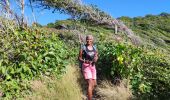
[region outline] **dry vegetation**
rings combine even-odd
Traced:
[[[83,100],[81,99],[86,100],[86,84],[77,66],[70,66],[68,67],[68,71],[61,79],[57,79],[46,77],[44,77],[40,80],[35,80],[31,82],[31,88],[33,92],[33,94],[26,96],[26,100]],[[108,81],[104,81],[98,85],[95,90],[94,96],[95,100],[128,100],[132,97],[132,93],[123,83],[123,82],[119,85],[121,86],[115,86],[109,82]]]
[[[81,92],[81,88],[79,84],[78,79],[80,75],[79,76],[79,71],[77,71],[76,67],[70,66],[68,66],[68,71],[61,79],[57,79],[53,78],[44,77],[40,80],[36,80],[31,82],[32,83],[31,87],[33,92],[33,94],[26,97],[27,100],[81,100],[82,93]]]
[[[127,85],[126,87],[122,81],[121,84],[118,86],[116,86],[111,83],[107,81],[103,81],[96,89],[96,93],[100,98],[97,100],[130,100],[132,97],[132,93],[128,87],[127,89]]]

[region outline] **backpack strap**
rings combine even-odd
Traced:
[[[95,45],[93,45],[94,50],[97,51],[97,46]]]
[[[81,49],[85,51],[85,53],[86,51],[87,53],[86,48],[85,44],[81,44]]]
[[[86,47],[86,45],[85,44],[81,44],[81,49],[85,51],[86,52],[87,52]],[[95,51],[97,51],[97,47],[98,46],[94,45],[92,46]]]

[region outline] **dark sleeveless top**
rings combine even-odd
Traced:
[[[91,50],[90,51],[87,47],[87,45],[84,45],[83,49],[82,47],[83,53],[83,59],[91,61],[93,60],[96,53],[96,51],[94,47],[95,46],[91,46],[94,48]]]

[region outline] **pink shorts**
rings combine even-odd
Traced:
[[[95,65],[92,66],[91,64],[83,63],[82,65],[82,69],[85,79],[96,79],[96,69]]]

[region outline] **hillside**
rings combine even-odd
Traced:
[[[163,13],[159,15],[148,15],[144,17],[131,18],[127,17],[120,17],[119,19],[123,21],[126,25],[130,27],[142,41],[140,45],[136,46],[145,50],[133,51],[136,47],[134,48],[130,46],[129,48],[128,45],[133,45],[132,41],[127,37],[127,35],[122,32],[117,32],[119,33],[115,34],[114,27],[109,27],[105,25],[94,25],[90,23],[86,23],[82,21],[74,21],[70,20],[56,21],[55,23],[51,23],[46,26],[48,27],[63,30],[68,30],[72,33],[64,33],[62,34],[68,42],[68,43],[72,43],[79,42],[79,38],[78,35],[82,35],[83,38],[85,33],[86,34],[93,34],[95,37],[95,42],[98,46],[99,44],[99,49],[102,51],[100,55],[103,58],[105,55],[106,57],[110,55],[106,55],[102,53],[105,47],[112,50],[120,48],[125,52],[136,52],[135,57],[139,57],[138,60],[141,59],[141,62],[143,62],[142,67],[137,65],[139,69],[138,70],[130,73],[134,73],[135,77],[134,77],[130,80],[135,82],[136,83],[131,83],[129,84],[134,84],[133,90],[131,91],[138,91],[138,89],[144,93],[148,93],[152,91],[156,91],[154,92],[158,94],[154,97],[152,93],[151,92],[150,98],[155,98],[159,99],[162,98],[167,98],[162,93],[156,92],[157,90],[152,90],[151,88],[154,83],[152,82],[154,82],[158,85],[162,84],[162,78],[166,78],[163,76],[159,77],[159,75],[163,74],[163,70],[168,74],[169,66],[170,65],[165,65],[165,66],[161,64],[161,61],[165,61],[168,64],[170,60],[169,57],[170,57],[169,50],[170,50],[169,43],[170,38],[169,35],[169,25],[170,15],[166,13]],[[100,65],[107,65],[115,67],[115,66],[119,67],[122,66],[120,63],[115,63],[116,65],[110,63],[105,61],[107,61],[106,59],[101,59]],[[122,56],[130,56],[134,57],[132,54],[126,55],[128,54],[118,54],[122,52],[119,52],[106,50],[105,52],[109,52],[118,53],[117,57],[123,57],[123,61],[126,62],[126,60],[131,59],[130,57],[126,59]],[[139,52],[149,52],[143,55],[147,55],[149,56],[143,59],[142,55],[138,55]],[[116,46],[113,46],[113,47],[109,45],[101,46],[102,48],[100,48],[100,45],[106,44],[111,42]],[[148,96],[140,93],[136,94],[134,92],[134,95],[142,95],[144,96],[140,98],[148,98]],[[107,73],[113,73],[109,71],[111,70],[100,68]],[[117,43],[121,43],[125,45],[127,46],[125,46],[121,47],[121,45],[117,45]],[[127,74],[126,70],[120,74],[123,74],[127,75]],[[168,93],[163,90],[159,90],[160,91],[161,91],[168,95]],[[145,63],[144,59],[149,59],[152,61],[146,61]],[[110,69],[115,71],[119,69],[120,68]],[[138,81],[137,80],[142,82],[138,84],[134,81]],[[140,79],[134,80],[132,79],[137,77]],[[144,78],[145,82],[140,80]],[[115,74],[110,74],[113,75],[113,79],[115,76]],[[164,66],[164,68],[162,69],[160,66]],[[103,64],[101,62],[105,62],[107,63]],[[155,63],[157,63],[152,65],[153,61]],[[156,57],[152,58],[151,55]],[[127,64],[123,65],[124,67],[127,66],[125,65]],[[158,60],[160,58],[163,60]],[[100,76],[98,77],[104,77],[102,76],[98,75]],[[159,88],[163,86],[158,86]],[[155,59],[156,60],[151,60],[151,59]],[[154,71],[158,71],[159,72],[154,72]],[[149,75],[150,76],[145,76],[145,75]],[[125,48],[127,49],[123,49],[121,48]],[[104,66],[100,66],[98,67],[102,67]],[[166,83],[164,84],[168,84],[170,83]],[[128,49],[130,50],[125,51]],[[69,36],[69,38],[66,37]],[[73,34],[75,35],[70,35]],[[164,59],[161,58],[163,57]],[[127,65],[128,66],[131,64]],[[137,72],[140,71],[142,72]],[[165,76],[168,77],[170,76]]]
[[[137,17],[133,18],[127,17],[123,17],[117,18],[125,23],[128,27],[134,31],[134,33],[142,39],[142,43],[140,43],[144,46],[147,46],[147,48],[153,48],[163,50],[166,54],[170,55],[169,53],[170,49],[170,35],[169,31],[170,27],[170,14],[166,13],[162,13],[159,15],[147,15],[144,17]],[[55,23],[51,23],[47,24],[47,27],[61,29],[58,27],[63,25],[66,29],[70,30],[74,30],[75,29],[79,31],[79,33],[88,34],[92,34],[96,36],[94,37],[98,37],[102,35],[107,38],[110,38],[115,39],[116,36],[120,36],[123,40],[130,41],[124,33],[120,32],[119,32],[116,34],[115,35],[114,29],[115,28],[110,26],[104,25],[98,25],[94,24],[93,26],[90,22],[89,24],[81,20],[80,21],[76,21],[69,19],[71,20],[56,21]],[[111,39],[107,39],[109,40]]]
[[[144,17],[137,17],[133,18],[127,17],[120,17],[119,19],[121,20],[129,27],[138,35],[142,38],[144,43],[149,45],[153,47],[159,47],[159,48],[167,50],[169,53],[170,49],[170,30],[169,32],[170,26],[170,14],[166,13],[162,13],[158,15],[147,15]]]
[[[0,3],[0,8],[2,12],[0,16],[0,94],[0,99],[11,100],[23,99],[36,100],[34,99],[45,100],[51,99],[58,100],[77,100],[86,99],[86,83],[82,76],[80,67],[77,58],[80,48],[80,44],[85,43],[85,38],[87,34],[92,34],[94,37],[94,44],[98,47],[99,57],[97,64],[96,62],[97,70],[97,78],[98,84],[94,92],[94,99],[99,100],[165,100],[169,100],[170,94],[170,25],[170,14],[166,13],[162,13],[159,15],[147,15],[144,17],[138,17],[132,18],[126,17],[122,17],[115,19],[94,5],[86,5],[81,3],[76,0],[30,0],[24,4],[24,0],[16,1],[21,11],[15,11],[11,8],[12,2],[8,0],[2,0]],[[34,12],[33,8],[37,6],[44,9],[52,9],[64,14],[68,14],[72,18],[65,20],[57,20],[56,22],[47,24],[47,26],[41,26],[40,24],[36,23],[29,25],[24,14],[25,9],[25,5],[30,5],[33,14]]]

